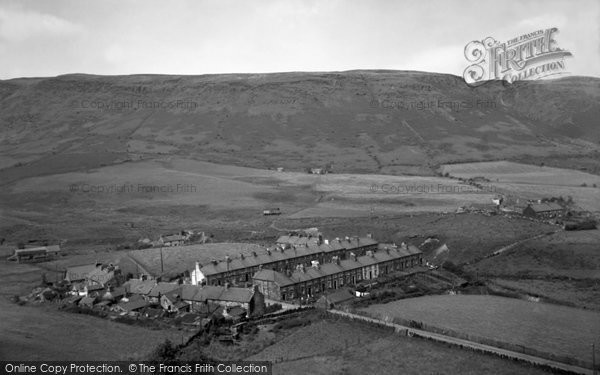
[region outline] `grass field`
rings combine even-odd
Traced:
[[[258,360],[276,360],[273,369],[274,374],[383,374],[507,374],[547,374],[547,372],[530,366],[428,341],[403,337],[382,329],[351,322],[326,320],[295,330],[286,337],[247,359]]]
[[[0,360],[22,361],[27,360],[111,360],[144,359],[159,344],[168,338],[175,342],[181,342],[183,336],[179,330],[149,330],[148,328],[126,325],[87,315],[81,315],[59,311],[55,305],[30,305],[20,306],[9,301],[8,298],[16,294],[26,294],[41,281],[40,270],[33,265],[20,264],[8,264],[0,261]]]
[[[443,329],[448,329],[467,334],[531,348],[543,352],[591,362],[590,345],[600,337],[600,313],[567,307],[492,296],[470,295],[445,295],[441,296],[429,296],[402,300],[382,305],[373,305],[363,309],[366,313],[383,318],[399,317],[418,321]]]
[[[503,161],[495,162],[481,162],[471,163],[449,164],[442,166],[441,171],[443,174],[448,173],[452,176],[466,178],[481,177],[485,177],[489,179],[493,182],[510,183],[519,183],[543,185],[576,186],[580,186],[585,183],[590,186],[594,184],[600,185],[600,176],[591,174],[584,172],[575,170],[525,164]]]
[[[442,166],[441,173],[449,173],[450,176],[463,178],[484,177],[490,180],[489,184],[495,186],[498,190],[523,199],[537,199],[553,197],[572,197],[576,205],[586,210],[593,211],[600,211],[600,176],[576,170],[531,165],[502,161],[496,162],[486,162],[451,164]]]
[[[524,243],[495,257],[483,260],[467,267],[467,270],[494,277],[508,276],[513,277],[579,279],[600,279],[600,252],[597,247],[600,240],[600,230],[587,230],[585,231],[568,231],[560,232]]]
[[[5,187],[0,194],[0,199],[4,202],[0,227],[0,236],[14,242],[25,239],[44,238],[52,240],[68,240],[64,247],[72,249],[80,245],[111,244],[148,237],[156,240],[159,234],[188,228],[210,232],[224,230],[234,233],[264,230],[274,218],[262,217],[262,210],[271,207],[280,207],[284,217],[363,217],[421,212],[453,212],[459,207],[473,203],[489,203],[492,195],[452,179],[433,177],[348,174],[311,175],[300,172],[286,172],[220,165],[186,159],[165,158],[149,161],[130,162],[86,170],[24,178]]]
[[[600,280],[579,280],[525,278],[520,277],[518,278],[496,278],[491,280],[492,283],[501,287],[551,300],[555,302],[562,303],[582,308],[600,311]]]

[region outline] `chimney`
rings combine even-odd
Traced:
[[[240,255],[240,259],[243,260],[245,259],[245,257],[243,253],[241,254]]]
[[[320,235],[319,233],[318,238],[317,244],[319,245],[323,244],[323,237],[321,233]]]
[[[198,275],[200,272],[200,265],[199,261],[196,261],[195,264],[195,270]]]
[[[403,242],[401,244],[401,248],[403,249],[407,249],[407,244]]]
[[[387,253],[388,255],[390,252],[390,250],[386,245],[385,250]]]
[[[225,257],[225,261],[228,263],[232,262],[231,261],[231,257],[230,259],[229,255],[226,255]]]
[[[351,239],[347,236],[345,236],[345,240],[348,241]]]
[[[372,239],[373,237],[372,233],[367,233],[367,238],[368,238]]]
[[[339,265],[340,264],[340,260],[339,256],[333,256],[332,259],[332,263]]]
[[[326,245],[329,245],[329,240],[327,239],[325,239],[324,242]]]
[[[228,282],[225,283],[225,288],[228,289],[230,288],[230,283]]]
[[[266,251],[269,256],[271,255],[271,250],[267,248]]]
[[[213,265],[217,265],[218,264],[217,260],[213,258],[211,261],[211,262]]]
[[[366,252],[366,255],[372,257],[374,257],[374,252],[371,250],[370,250]]]
[[[253,257],[257,257],[257,255],[256,251],[252,251],[252,253]]]
[[[352,253],[351,251],[350,256],[352,259],[352,260],[356,262],[357,261],[357,257],[355,253],[353,251]]]

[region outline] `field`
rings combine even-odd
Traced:
[[[441,171],[443,174],[448,173],[452,176],[466,178],[485,177],[493,182],[508,183],[517,183],[547,185],[570,186],[580,186],[584,184],[591,186],[594,184],[600,185],[600,176],[591,174],[585,172],[574,170],[518,163],[503,161],[495,162],[483,162],[471,163],[449,164],[442,166]]]
[[[600,279],[600,253],[598,246],[600,239],[600,230],[585,230],[587,231],[558,232],[551,235],[523,243],[512,249],[492,258],[486,259],[467,267],[468,270],[484,275],[495,277],[548,278],[571,279]]]
[[[131,251],[130,256],[144,268],[149,274],[157,275],[161,274],[174,276],[193,269],[196,261],[200,262],[201,266],[206,264],[212,260],[221,260],[227,255],[235,257],[242,253],[249,255],[252,251],[263,252],[265,248],[259,245],[244,243],[216,243],[214,244],[208,244],[172,247],[157,248]],[[164,274],[161,270],[161,251],[163,260]]]
[[[596,311],[600,311],[600,279],[592,280],[586,279],[582,280],[572,279],[553,279],[521,278],[496,278],[490,280],[493,285],[510,290],[536,296],[554,302]]]
[[[561,196],[565,198],[571,196],[577,206],[590,211],[600,211],[600,176],[575,170],[557,168],[516,163],[503,161],[497,162],[486,162],[455,164],[444,165],[441,169],[442,174],[447,172],[450,176],[464,178],[484,177],[490,180],[489,184],[495,186],[498,191],[524,199],[537,199]]]
[[[492,194],[461,183],[456,180],[438,177],[332,174],[322,176],[296,172],[285,172],[219,165],[186,159],[165,158],[160,160],[123,163],[89,170],[24,178],[6,187],[0,194],[3,204],[0,236],[15,242],[23,239],[42,238],[53,240],[67,240],[65,247],[73,250],[100,244],[108,245],[145,238],[156,239],[160,233],[189,229],[220,233],[230,232],[239,237],[250,237],[255,233],[267,231],[274,218],[262,217],[262,210],[271,207],[280,207],[284,217],[347,217],[453,211],[466,204],[490,202]],[[232,238],[219,238],[226,241]]]
[[[419,339],[413,339],[396,335],[389,331],[343,320],[337,321],[328,319],[294,330],[287,336],[247,359],[256,360],[276,360],[273,370],[275,374],[403,374],[545,374],[547,372],[526,365]]]
[[[36,267],[29,265],[17,265],[0,262],[0,335],[0,360],[22,361],[27,360],[108,360],[145,359],[156,346],[168,338],[175,342],[181,342],[182,338],[181,332],[174,330],[154,330],[117,323],[87,315],[80,315],[58,311],[55,305],[32,305],[20,306],[9,301],[9,296],[30,292],[32,287],[40,283],[40,272]]]
[[[419,321],[435,327],[457,331],[471,336],[475,336],[526,347],[543,352],[561,356],[567,356],[581,360],[591,362],[590,344],[597,340],[600,333],[600,313],[567,307],[492,296],[470,295],[445,295],[443,296],[431,296],[402,300],[382,305],[374,305],[361,309],[371,315],[383,318],[399,317]]]

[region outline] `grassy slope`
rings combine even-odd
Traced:
[[[25,165],[1,171],[4,182],[51,172],[74,170],[167,154],[174,154],[223,163],[267,167],[281,166],[299,169],[332,162],[335,171],[427,173],[434,164],[463,160],[491,160],[529,155],[540,156],[588,153],[599,148],[600,132],[594,121],[599,112],[599,79],[575,77],[552,81],[520,82],[509,89],[498,83],[470,89],[459,77],[441,74],[395,71],[352,71],[337,73],[295,73],[193,76],[110,76],[69,75],[51,78],[21,79],[0,82],[0,154],[8,157],[2,167],[21,162]],[[133,104],[117,110],[96,107],[123,103]],[[138,105],[140,101],[167,105],[153,108]]]
[[[274,366],[274,374],[363,374],[375,372],[379,374],[422,374],[426,373],[447,374],[542,374],[546,372],[525,365],[422,340],[403,337],[375,328],[356,323],[326,321],[314,323],[309,326],[301,328],[250,358],[257,360],[279,360]]]
[[[569,356],[583,360],[589,360],[587,353],[588,346],[600,335],[600,313],[581,310],[568,307],[539,303],[534,303],[521,300],[501,297],[471,295],[443,296],[430,296],[398,301],[382,305],[373,305],[364,309],[368,313],[391,318],[395,316],[418,321],[440,328],[444,328],[532,348],[543,352]]]
[[[1,261],[0,266],[0,336],[0,360],[109,360],[144,359],[156,346],[167,338],[179,342],[182,335],[176,331],[155,331],[145,328],[116,323],[88,315],[80,315],[58,311],[53,304],[37,306],[32,305],[20,306],[8,301],[8,297],[18,294],[26,294],[41,281],[40,271],[36,266],[14,264]]]

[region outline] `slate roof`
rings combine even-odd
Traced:
[[[180,285],[176,283],[159,282],[155,285],[154,286],[148,294],[149,297],[159,297],[159,295],[163,295],[172,291],[180,287]]]
[[[114,272],[115,267],[104,266],[96,267],[88,273],[86,279],[99,284],[104,285],[114,278],[115,273]]]
[[[148,295],[157,284],[157,281],[151,280],[129,279],[124,285],[129,293],[133,294]]]
[[[126,311],[135,311],[141,309],[150,305],[147,301],[142,298],[132,298],[127,301],[128,302],[123,301],[118,304],[119,307]]]
[[[371,251],[366,255],[359,257],[355,260],[351,257],[342,261],[323,264],[315,267],[306,267],[302,270],[296,270],[289,277],[283,274],[272,270],[259,270],[252,278],[256,280],[272,281],[281,286],[287,286],[324,277],[362,268],[368,266],[406,257],[412,255],[422,253],[419,249],[414,246],[410,245],[405,248],[401,247],[391,248],[388,250]]]
[[[178,293],[182,300],[199,302],[214,301],[222,301],[244,303],[248,303],[252,298],[253,293],[252,289],[235,287],[213,286],[183,285],[180,288],[170,293]]]
[[[88,274],[89,274],[97,268],[95,263],[91,264],[69,267],[68,267],[66,272],[65,279],[70,282],[78,281],[86,279]]]
[[[539,213],[561,211],[564,209],[562,206],[557,203],[553,202],[545,202],[547,203],[542,203],[530,204],[529,207],[530,207],[537,213]]]
[[[320,299],[322,299],[328,302],[328,303],[332,303],[335,304],[344,302],[353,299],[354,297],[351,290],[347,288],[341,288],[334,292],[323,295]]]
[[[293,283],[288,277],[281,273],[270,269],[264,269],[257,272],[252,278],[259,280],[271,281],[275,282],[279,285],[287,285]]]
[[[308,241],[309,237],[287,236],[283,236],[279,239],[286,237],[290,238],[305,239],[304,243],[300,244],[292,244],[288,249],[281,245],[270,248],[261,253],[254,252],[250,255],[242,255],[238,257],[214,263],[212,262],[201,267],[201,272],[206,276],[250,268],[285,260],[335,251],[343,249],[352,250],[360,247],[376,245],[377,241],[367,237],[358,239],[352,238],[329,241],[329,244],[325,243],[318,244],[316,237],[314,242]]]

